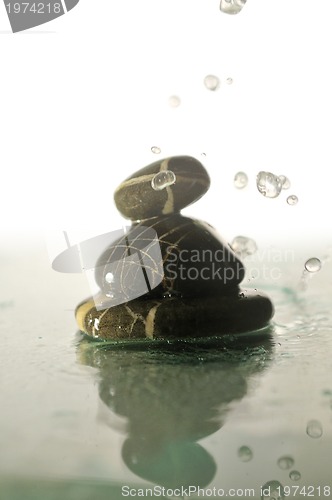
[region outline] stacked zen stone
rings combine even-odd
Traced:
[[[231,249],[209,224],[180,215],[181,209],[195,202],[206,193],[210,185],[208,173],[199,161],[189,156],[177,156],[156,162],[136,172],[116,189],[114,197],[116,205],[121,214],[132,221],[131,229],[103,252],[96,265],[96,280],[100,288],[100,294],[80,304],[76,310],[76,318],[80,329],[88,335],[102,340],[192,338],[217,336],[229,333],[241,333],[265,328],[273,315],[273,306],[269,298],[263,294],[238,288],[245,275],[244,266]]]

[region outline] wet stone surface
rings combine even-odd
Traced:
[[[209,224],[181,215],[180,210],[193,203],[203,196],[209,188],[210,182],[209,176],[202,164],[193,157],[179,156],[160,160],[138,171],[124,181],[115,191],[115,203],[122,215],[132,220],[132,225],[128,232],[106,248],[96,264],[95,279],[101,291],[98,295],[81,303],[76,310],[76,317],[80,330],[99,340],[207,337],[258,330],[266,327],[273,314],[273,306],[269,298],[260,292],[242,290],[238,287],[244,278],[245,270],[240,258]]]

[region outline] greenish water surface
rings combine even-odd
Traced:
[[[276,498],[273,488],[284,487],[292,498],[325,497],[331,485],[332,437],[332,341],[331,282],[316,277],[304,292],[281,284],[264,285],[275,303],[276,313],[271,329],[249,339],[232,337],[215,342],[114,346],[90,342],[78,334],[73,316],[73,308],[88,292],[77,277],[65,277],[52,272],[43,250],[28,253],[2,252],[0,264],[1,273],[0,318],[1,339],[0,364],[0,500],[107,499],[125,498],[125,492],[151,491],[175,498],[181,488],[200,487],[204,492],[237,491],[239,496],[261,499],[261,487],[266,484],[271,494],[263,498]]]

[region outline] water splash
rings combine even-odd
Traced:
[[[234,179],[234,186],[238,189],[242,189],[247,186],[248,182],[248,178],[247,174],[241,171],[236,173]]]
[[[213,91],[217,90],[219,88],[220,82],[218,77],[214,75],[207,75],[204,79],[204,84],[207,89]]]
[[[225,13],[230,14],[237,14],[241,11],[247,0],[221,0],[220,5],[220,10]]]
[[[159,172],[155,175],[151,181],[151,185],[152,187],[155,191],[159,191],[164,189],[169,186],[173,185],[176,181],[176,176],[173,171],[167,170]]]
[[[159,154],[161,153],[161,149],[157,146],[153,146],[152,148],[151,146],[151,152],[155,154]]]
[[[242,258],[244,258],[255,253],[257,250],[257,246],[254,240],[250,238],[243,236],[236,236],[233,240],[231,244],[231,247],[235,253],[239,255]]]
[[[280,193],[282,188],[282,183],[279,177],[273,173],[264,171],[260,171],[257,176],[256,182],[258,191],[264,196],[268,198],[273,198],[278,197]]]

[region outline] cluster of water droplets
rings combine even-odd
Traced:
[[[264,197],[269,198],[275,198],[279,196],[282,190],[286,190],[290,188],[290,182],[288,178],[284,175],[277,175],[271,172],[267,171],[261,171],[257,174],[256,181],[256,185],[258,190]],[[237,189],[241,189],[245,188],[248,184],[248,177],[246,173],[242,171],[240,171],[235,174],[234,179],[234,185]],[[298,203],[298,198],[295,194],[287,196],[287,200],[288,205],[293,206]]]

